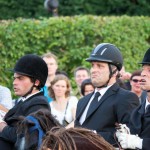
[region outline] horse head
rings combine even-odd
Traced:
[[[20,115],[19,120],[20,120],[17,127],[17,140],[15,144],[15,148],[18,150],[35,150],[39,149],[42,142],[42,140],[46,132],[50,130],[53,127],[57,126],[61,126],[58,121],[54,118],[48,110],[42,109],[36,112],[32,113],[26,117],[21,117]]]

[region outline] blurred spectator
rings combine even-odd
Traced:
[[[58,11],[59,1],[57,0],[45,0],[44,5],[45,9],[49,12],[53,14],[52,15],[55,17],[58,16]]]
[[[120,71],[120,79],[124,80],[122,81],[130,80],[131,74],[131,73],[125,71],[125,68],[124,65]]]
[[[2,110],[6,112],[11,108],[12,108],[12,98],[10,90],[6,87],[0,85],[0,110]]]
[[[126,73],[125,68],[124,65],[120,71],[120,78],[124,83],[126,87],[127,90],[131,90],[130,80],[131,74],[130,72],[127,72]]]
[[[50,102],[51,112],[62,125],[68,127],[73,127],[74,125],[74,123],[76,108],[78,100],[75,96],[70,96],[71,88],[71,86],[69,80],[65,75],[59,74],[60,75],[56,75],[54,79],[51,83],[51,86],[49,88],[49,92],[54,101]]]
[[[84,96],[88,94],[93,92],[94,90],[94,85],[92,83],[90,78],[88,79],[86,79],[82,82],[81,87],[81,94]]]
[[[84,80],[90,78],[90,72],[88,68],[81,66],[79,67],[77,67],[74,71],[74,76],[77,87],[77,90],[75,92],[75,97],[76,95],[79,99],[80,98],[82,97],[81,90],[81,85],[83,81]]]
[[[52,101],[52,99],[49,95],[48,91],[48,87],[52,86],[51,85],[51,82],[55,77],[58,66],[58,62],[57,57],[53,54],[49,52],[45,54],[42,56],[42,57],[45,62],[46,62],[48,69],[48,77],[45,85],[43,89],[44,89],[44,96],[46,96],[48,100],[48,102]]]
[[[130,78],[131,92],[133,92],[139,97],[139,101],[141,96],[143,90],[142,90],[140,85],[141,77],[141,70],[136,70],[138,71],[134,71],[131,76]]]
[[[127,90],[127,86],[126,85],[121,79],[117,77],[116,81],[120,87]],[[118,76],[119,76],[119,75],[118,74]]]
[[[64,76],[68,77],[68,74],[64,71],[57,70],[56,73],[56,75],[61,74],[66,75]]]

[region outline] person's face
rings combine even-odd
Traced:
[[[17,96],[22,96],[26,94],[31,88],[33,85],[33,84],[30,79],[29,77],[16,73],[14,73],[14,77],[13,86],[14,91]]]
[[[140,84],[142,89],[145,90],[150,90],[150,65],[143,65],[141,75],[141,80]]]
[[[137,92],[141,92],[142,90],[140,85],[141,77],[142,76],[133,76],[132,80],[130,80],[131,88],[132,91],[136,93]]]
[[[67,84],[65,80],[61,80],[57,81],[54,85],[52,85],[53,92],[54,90],[55,97],[64,97],[67,90]]]
[[[109,68],[107,63],[101,62],[91,62],[91,71],[90,69],[91,75],[91,80],[94,86],[97,87],[101,86],[105,84],[107,83],[105,82],[107,82],[109,78],[109,73],[110,75],[109,70]]]
[[[89,78],[88,72],[85,70],[78,70],[76,73],[75,78],[76,84],[80,87],[83,81],[84,80]]]
[[[58,67],[58,66],[55,59],[51,57],[51,58],[44,57],[43,59],[46,63],[48,68],[48,74],[49,76],[54,75],[55,75],[56,71]]]
[[[94,87],[93,86],[89,84],[90,85],[85,85],[85,90],[84,95],[86,95],[94,91]]]

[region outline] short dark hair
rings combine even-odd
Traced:
[[[57,70],[56,73],[56,75],[61,74],[62,74],[69,78],[67,73],[66,72],[61,70]]]
[[[130,80],[132,80],[134,76],[141,76],[141,72],[143,72],[141,70],[138,70],[134,71],[131,75]]]
[[[35,83],[36,80],[37,80],[39,79],[36,79],[33,77],[27,76],[29,77],[31,82],[34,83]],[[41,81],[39,80],[39,82],[40,82],[38,86],[34,86],[37,87],[35,88],[39,90],[44,86],[41,85]]]
[[[84,70],[87,71],[88,75],[90,75],[90,73],[89,69],[83,66],[81,66],[77,67],[74,71],[74,76],[76,76],[76,72],[80,70]]]
[[[88,85],[92,85],[94,88],[94,85],[92,83],[90,78],[88,79],[86,79],[82,82],[81,87],[81,93],[84,97],[85,95],[85,86]]]

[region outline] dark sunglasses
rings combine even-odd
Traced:
[[[132,79],[133,82],[138,83],[136,82],[141,82],[141,80],[136,79]]]

